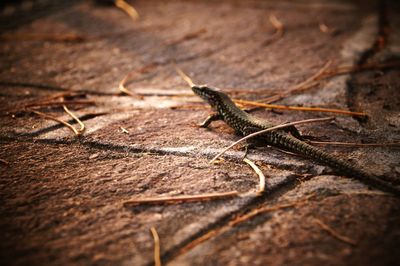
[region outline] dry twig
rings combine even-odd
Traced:
[[[168,197],[156,197],[142,198],[138,198],[126,201],[122,204],[125,206],[136,205],[149,205],[170,204],[174,204],[178,202],[188,202],[205,201],[217,199],[223,199],[240,196],[237,191],[229,191],[231,192],[214,193],[195,195],[174,196]]]
[[[334,117],[328,117],[324,118],[320,118],[303,120],[293,122],[279,125],[250,134],[240,139],[232,144],[226,148],[221,152],[214,157],[210,162],[211,163],[212,163],[229,149],[243,141],[267,132],[278,129],[296,125],[303,124],[319,122],[331,121],[335,119]]]
[[[345,236],[343,236],[330,227],[320,220],[316,218],[313,218],[314,222],[331,235],[337,239],[341,241],[354,246],[358,244],[353,240]]]
[[[246,158],[244,158],[243,161],[247,163],[256,173],[259,177],[259,190],[256,192],[259,194],[261,194],[265,192],[265,177],[261,170],[255,163],[250,160]]]
[[[155,266],[161,266],[160,249],[160,241],[159,236],[155,227],[151,227],[150,231],[151,231],[153,237],[154,243],[154,256]]]

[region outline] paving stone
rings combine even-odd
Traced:
[[[1,229],[0,260],[2,265],[39,264],[78,264],[149,265],[153,263],[153,242],[148,228],[155,226],[160,234],[163,263],[174,265],[321,265],[393,265],[399,260],[396,249],[399,244],[398,199],[350,179],[335,175],[327,168],[308,160],[266,147],[251,150],[248,157],[257,163],[267,177],[268,192],[262,196],[163,206],[124,208],[122,202],[133,197],[192,194],[237,190],[244,193],[257,190],[258,176],[242,161],[243,149],[239,147],[227,152],[222,163],[213,166],[208,160],[239,137],[222,122],[213,123],[208,130],[196,126],[211,112],[192,93],[176,72],[174,62],[198,83],[218,87],[238,98],[256,100],[287,89],[305,80],[315,73],[330,59],[334,66],[394,61],[398,58],[399,34],[398,4],[394,1],[379,2],[345,1],[232,1],[219,1],[133,1],[142,18],[134,23],[125,13],[111,5],[100,6],[93,1],[60,1],[58,7],[27,13],[22,19],[7,22],[5,13],[0,13],[2,37],[15,36],[0,43],[0,160],[0,191]],[[393,69],[348,74],[328,79],[315,88],[286,98],[279,104],[348,109],[367,112],[369,119],[363,120],[341,116],[331,123],[299,126],[302,133],[323,140],[350,142],[399,142],[399,70]],[[97,105],[67,106],[85,123],[86,132],[78,138],[70,130],[53,121],[45,120],[27,112],[11,112],[9,110],[68,90],[85,92],[82,99],[95,101]],[[400,150],[391,148],[322,147],[327,151],[350,160],[368,172],[395,178],[398,174]],[[314,194],[306,204],[259,215],[199,244],[194,243],[237,218],[260,208],[299,200]],[[256,110],[253,114],[276,124],[327,115],[301,112]],[[27,34],[75,34],[83,38],[74,42],[51,40],[17,40]],[[118,84],[130,71],[137,71],[126,86],[140,97],[118,94]],[[356,241],[356,246],[339,240],[315,223],[319,219],[340,234]],[[275,29],[269,19],[272,14],[284,24],[284,35],[273,40]],[[39,109],[77,125],[60,107]],[[337,30],[334,34],[321,32],[320,23]]]
[[[325,263],[332,265],[360,265],[364,264],[377,265],[385,265],[396,264],[398,257],[396,251],[400,232],[396,222],[399,218],[398,200],[384,194],[376,194],[359,187],[349,188],[345,180],[339,180],[335,177],[325,177],[321,176],[303,184],[285,195],[277,202],[272,203],[266,202],[264,206],[275,206],[301,199],[308,196],[312,193],[316,193],[316,197],[311,199],[305,204],[297,207],[268,212],[260,215],[210,240],[199,245],[172,262],[171,265],[202,265],[206,264],[219,265],[227,264],[232,265],[305,265],[318,265]],[[319,220],[341,235],[346,237],[355,242],[355,246],[334,237],[316,223],[315,219]],[[376,245],[385,246],[385,249],[378,249]],[[324,183],[324,188],[319,186]]]

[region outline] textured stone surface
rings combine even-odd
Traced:
[[[153,242],[149,229],[156,226],[161,239],[162,262],[173,265],[393,265],[400,259],[396,249],[400,245],[399,200],[356,181],[336,175],[329,169],[302,158],[266,146],[251,150],[248,157],[256,162],[267,177],[268,193],[259,197],[250,196],[206,202],[144,207],[123,207],[123,202],[132,198],[155,196],[188,195],[236,190],[242,193],[253,192],[258,188],[258,176],[242,161],[243,149],[239,147],[228,152],[223,162],[216,165],[209,164],[208,160],[239,137],[223,122],[214,122],[208,130],[196,126],[211,112],[191,92],[175,71],[173,61],[192,77],[195,82],[221,88],[236,98],[256,100],[291,87],[313,75],[330,59],[333,66],[391,62],[399,58],[399,6],[396,2],[334,1],[180,1],[132,1],[142,18],[136,23],[116,7],[99,5],[92,1],[60,1],[57,5],[42,0],[29,10],[29,4],[14,5],[15,13],[10,15],[10,6],[1,12],[0,75],[0,160],[0,208],[0,264],[5,265],[37,264],[46,265],[153,265]],[[400,142],[399,68],[345,74],[325,80],[315,88],[283,99],[279,104],[347,109],[366,112],[370,118],[362,120],[341,116],[331,123],[299,126],[302,133],[323,140],[355,142]],[[70,90],[83,94],[70,100],[93,100],[96,105],[68,106],[85,124],[87,131],[77,139],[68,129],[54,121],[44,119],[23,110],[30,104]],[[369,172],[394,178],[400,176],[400,152],[398,148],[322,147],[336,155],[347,158]],[[277,124],[284,122],[328,115],[316,113],[256,110],[253,114]],[[264,213],[231,227],[231,223],[243,215],[267,206],[274,207],[311,197],[305,204]],[[118,94],[118,82],[131,70],[136,74],[127,85],[138,97]],[[39,110],[73,123],[70,117],[60,108],[43,107]],[[269,18],[272,14],[285,26],[282,38],[274,38],[275,30]],[[322,228],[314,219],[320,220],[337,233],[354,241],[354,245],[342,241]],[[82,37],[77,42],[67,42],[48,38],[73,33]],[[320,30],[321,22],[336,32],[326,34]],[[42,40],[33,40],[30,36],[41,36]]]

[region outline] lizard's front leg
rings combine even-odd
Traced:
[[[216,113],[215,113],[213,114],[212,114],[205,119],[200,125],[199,123],[199,127],[203,127],[206,128],[214,121],[222,120],[222,116],[220,114]]]

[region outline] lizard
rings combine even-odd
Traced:
[[[371,175],[353,165],[349,162],[335,156],[321,149],[304,142],[300,137],[299,133],[294,126],[289,128],[266,132],[259,137],[258,141],[262,140],[265,144],[279,148],[284,150],[302,155],[321,164],[331,167],[334,171],[344,175],[358,180],[369,186],[400,196],[400,189],[388,182],[376,176]],[[197,85],[193,84],[191,87],[193,92],[210,105],[215,112],[207,118],[204,122],[199,125],[201,127],[208,127],[213,121],[222,120],[239,134],[244,136],[274,126],[274,125],[265,120],[258,118],[247,113],[235,105],[228,95],[218,89],[209,87],[206,85]]]

